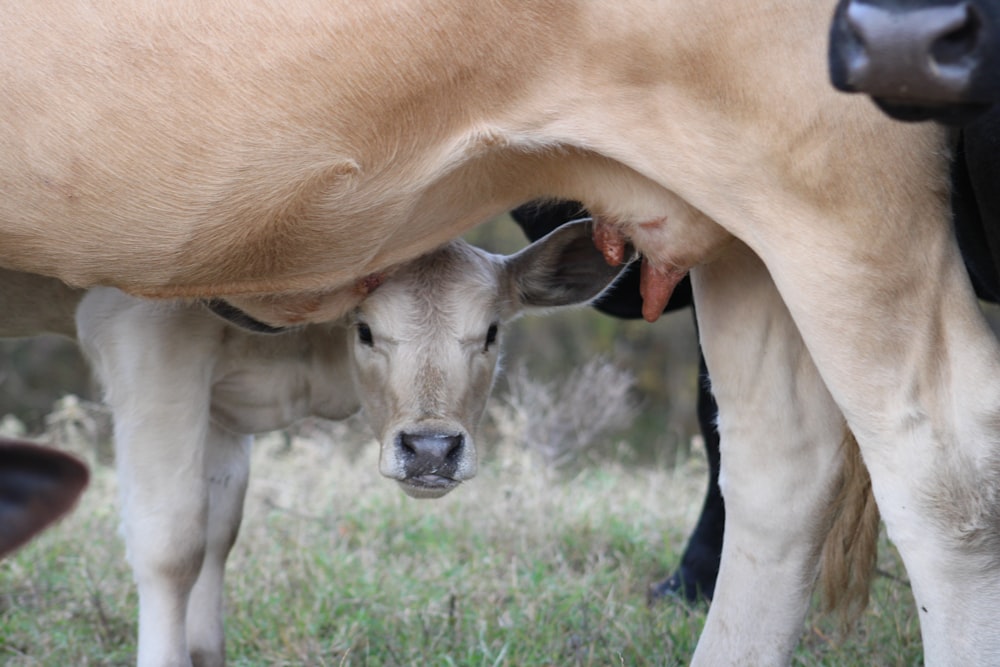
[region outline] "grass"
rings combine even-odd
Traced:
[[[345,445],[335,441],[356,438],[340,427],[297,438],[289,449],[277,437],[263,438],[254,451],[254,468],[242,533],[229,563],[227,609],[228,664],[238,666],[409,665],[448,666],[678,665],[690,660],[706,611],[670,602],[647,607],[645,586],[674,568],[699,506],[705,480],[704,460],[696,455],[672,471],[659,466],[628,468],[611,462],[561,478],[538,464],[532,454],[507,441],[486,452],[479,477],[438,501],[413,501],[377,473],[375,443]],[[117,528],[114,473],[101,466],[76,513],[0,565],[0,664],[12,667],[39,666],[129,665],[135,662],[136,598]],[[794,660],[799,665],[911,665],[920,663],[919,629],[899,561],[888,547],[883,552],[873,600],[853,635],[839,642],[835,620],[810,616]]]

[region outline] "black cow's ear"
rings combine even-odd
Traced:
[[[68,454],[22,441],[0,438],[0,557],[27,542],[35,534],[66,513],[72,508],[88,482],[89,474],[85,465]]]
[[[584,207],[582,203],[573,201],[551,200],[538,200],[520,206],[510,212],[511,217],[515,223],[519,225],[529,239],[534,242],[564,224],[573,221],[591,217]]]
[[[625,266],[609,266],[593,241],[593,221],[588,219],[565,224],[519,252],[507,258],[505,267],[518,305],[522,307],[549,308],[590,303],[613,283]]]

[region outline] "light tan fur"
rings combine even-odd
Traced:
[[[729,236],[702,214],[732,216],[719,203],[737,204],[762,192],[754,180],[731,178],[734,173],[756,170],[826,191],[831,170],[851,175],[853,156],[822,159],[822,179],[798,158],[832,124],[848,133],[885,122],[860,102],[833,94],[823,83],[820,38],[829,15],[822,8],[759,0],[697,8],[687,3],[493,2],[472,8],[449,0],[362,3],[313,0],[196,3],[110,2],[38,2],[7,7],[0,22],[6,45],[0,60],[0,265],[59,277],[76,286],[113,285],[146,297],[226,295],[257,318],[274,323],[329,320],[353,306],[352,282],[426,251],[473,226],[528,199],[543,196],[574,198],[639,235],[639,247],[662,262],[686,268],[709,257]],[[810,39],[817,42],[802,73],[783,67]],[[783,39],[760,43],[756,23],[781,23]],[[654,238],[643,236],[638,224],[665,217],[672,223]],[[718,182],[727,182],[725,197],[718,199]]]
[[[80,343],[102,383],[113,415],[126,544],[139,589],[139,665],[223,665],[222,597],[224,564],[237,535],[248,477],[251,434],[281,429],[306,416],[340,420],[361,409],[380,444],[379,470],[412,497],[438,498],[477,474],[475,435],[497,372],[503,326],[526,311],[584,304],[599,295],[618,275],[591,243],[592,225],[583,220],[562,227],[511,257],[496,256],[457,240],[400,268],[347,316],[331,323],[312,324],[277,335],[259,335],[235,327],[196,303],[142,300],[112,289],[73,290],[53,278],[0,270],[0,305],[24,306],[19,316],[0,319],[0,336],[79,332]],[[450,439],[456,445],[443,458],[404,438],[409,434]]]

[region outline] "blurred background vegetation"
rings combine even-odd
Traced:
[[[523,317],[505,331],[505,373],[498,383],[495,402],[510,394],[510,381],[519,382],[521,401],[526,387],[533,387],[535,401],[545,395],[536,387],[546,387],[557,393],[562,380],[576,372],[576,389],[590,392],[562,400],[593,401],[610,400],[602,392],[620,392],[623,384],[627,386],[627,397],[612,397],[628,401],[634,408],[628,425],[608,424],[608,437],[595,444],[591,455],[612,454],[624,462],[657,460],[671,465],[679,455],[686,455],[691,437],[698,432],[695,410],[697,371],[697,347],[691,310],[668,314],[655,324],[638,321],[623,321],[586,308],[551,315]],[[47,336],[21,340],[0,340],[0,415],[15,415],[32,435],[45,430],[45,417],[59,398],[70,393],[86,400],[98,400],[98,391],[74,343],[61,337]],[[511,253],[527,243],[518,226],[505,216],[474,230],[469,236],[471,242],[494,252]],[[601,362],[587,375],[586,362],[600,358]],[[608,364],[620,371],[612,377],[603,374]]]

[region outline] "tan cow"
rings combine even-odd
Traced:
[[[892,124],[865,101],[835,94],[826,83],[825,52],[833,0],[562,0],[467,2],[459,0],[314,0],[37,2],[10,3],[0,15],[0,264],[59,276],[77,285],[111,284],[147,296],[219,296],[270,325],[329,319],[359,300],[364,280],[526,200],[549,196],[580,200],[608,226],[604,239],[627,236],[645,256],[648,298],[658,303],[681,272],[692,268],[702,341],[719,403],[727,525],[719,582],[695,663],[786,663],[799,634],[826,525],[824,517],[840,483],[844,421],[857,436],[881,511],[913,582],[928,664],[1000,663],[1000,637],[993,624],[1000,605],[1000,442],[1000,349],[980,314],[950,231],[947,207],[947,144],[942,130]]]

